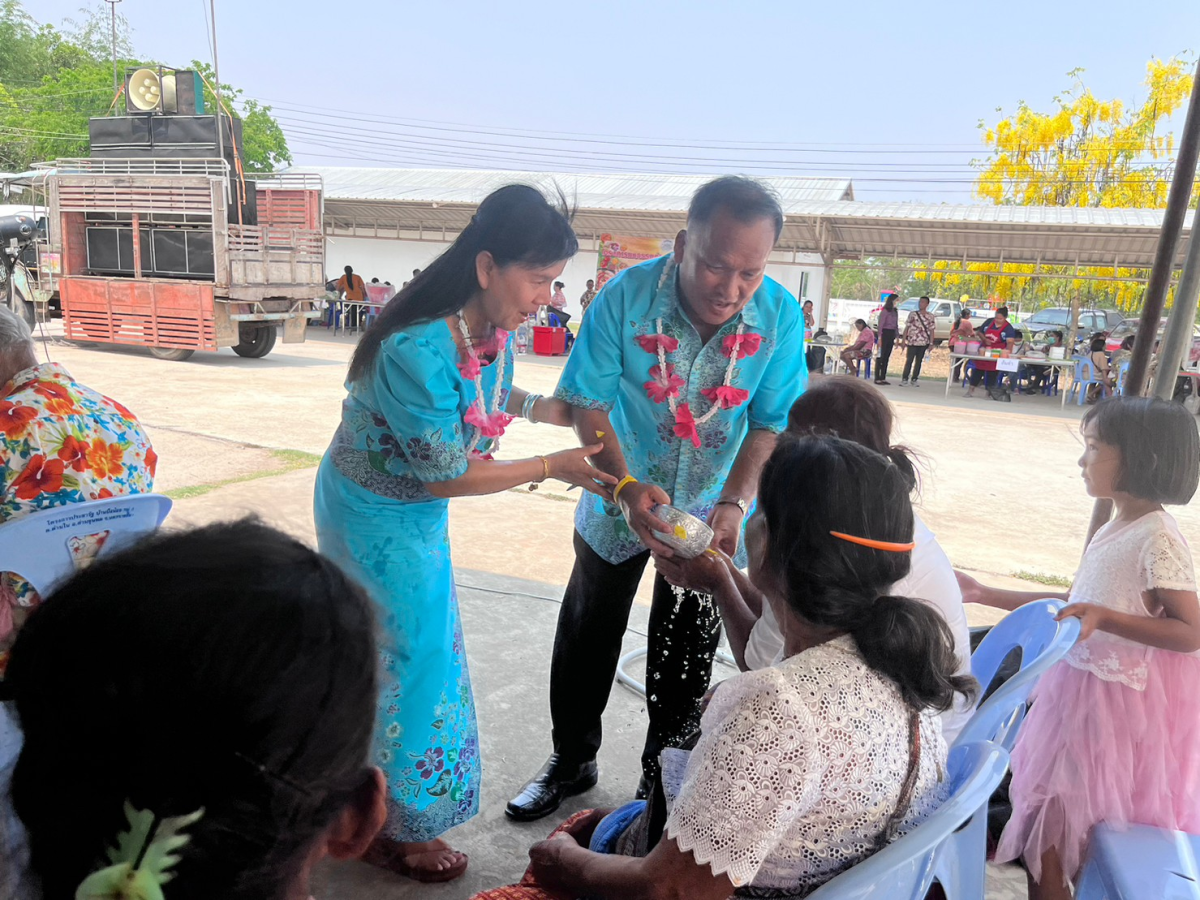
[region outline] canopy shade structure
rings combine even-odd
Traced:
[[[827,267],[836,261],[881,258],[927,261],[949,260],[951,273],[971,263],[1148,270],[1152,263],[1163,216],[1162,210],[939,204],[855,201],[850,179],[795,177],[761,178],[779,193],[786,219],[775,258],[818,253]],[[326,233],[433,240],[450,240],[466,225],[479,202],[496,187],[515,182],[533,184],[550,193],[560,191],[577,210],[574,223],[579,236],[596,238],[605,233],[671,238],[685,225],[687,201],[708,176],[551,173],[337,167],[296,167],[289,171],[317,173],[324,179]],[[1195,212],[1189,212],[1175,265],[1182,265]],[[1140,281],[1146,276],[1138,272],[1104,277]]]

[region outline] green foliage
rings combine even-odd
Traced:
[[[243,91],[226,84],[221,84],[223,110],[241,111],[239,116],[243,122],[243,146],[242,150],[245,167],[248,173],[273,172],[292,161],[283,130],[272,116],[270,107],[261,105],[256,100],[243,100]],[[206,110],[213,114],[216,109],[216,98],[214,90],[216,79],[212,67],[205,63],[193,59],[191,67],[200,73],[204,83],[203,93]]]
[[[115,106],[112,70],[112,25],[107,5],[101,1],[80,10],[81,18],[65,20],[60,28],[35,22],[19,0],[0,0],[0,169],[21,171],[36,162],[88,154],[88,119],[109,114]],[[292,162],[284,133],[267,107],[243,98],[241,90],[224,84],[222,90],[225,107],[243,119],[244,138],[243,157],[247,173],[270,172]],[[139,59],[134,52],[128,22],[117,16],[118,68],[122,74],[128,65],[159,65],[156,61]],[[210,66],[193,61],[210,84],[214,81]],[[215,111],[215,99],[207,87],[205,93],[210,112]]]
[[[1062,576],[1024,570],[1019,570],[1011,573],[1011,577],[1044,585],[1063,588],[1070,588],[1072,584],[1071,579]]]

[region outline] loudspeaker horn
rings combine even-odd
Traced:
[[[148,68],[139,68],[130,75],[126,84],[128,102],[137,110],[145,112],[151,112],[162,109],[164,97],[163,82],[158,73]],[[174,84],[171,88],[172,100],[174,99]]]

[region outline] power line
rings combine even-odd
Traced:
[[[366,138],[347,139],[345,133],[291,127],[292,133],[300,135],[303,142],[340,150],[348,157],[388,162],[411,162],[414,158],[428,164],[431,156],[440,164],[443,159],[449,159],[457,163],[468,162],[482,163],[494,168],[513,168],[515,163],[528,164],[531,159],[541,166],[543,160],[574,172],[596,172],[598,162],[594,156],[583,162],[572,157],[562,158],[545,151],[531,151],[521,154],[519,161],[510,154],[490,152],[486,150],[462,151],[452,147],[436,146],[432,147],[403,140],[385,141]],[[724,163],[732,163],[745,168],[793,172],[797,171],[812,172],[799,164],[771,165],[756,160],[725,160],[667,157],[650,158],[657,164],[710,171]],[[881,177],[881,173],[870,171],[865,175],[855,175],[853,179],[856,183],[878,182],[904,184],[1009,184],[1013,179],[998,177],[941,178],[927,177]],[[634,169],[626,167],[637,161],[618,159],[599,161],[614,171],[633,174],[645,174],[645,167]],[[1146,182],[1146,177],[1107,179],[1106,184],[1128,183],[1135,184]],[[1093,184],[1094,180],[1057,180],[1058,185]],[[831,174],[826,167],[822,172],[823,177],[846,178],[846,173]],[[361,146],[367,147],[374,155],[369,157],[356,151]],[[937,174],[920,172],[904,174]]]
[[[939,153],[965,154],[975,152],[991,152],[985,144],[956,145],[962,149],[951,149],[955,145],[851,142],[837,143],[766,143],[735,141],[724,139],[670,139],[515,129],[499,126],[482,126],[465,123],[441,122],[434,120],[388,117],[350,110],[293,103],[287,100],[261,100],[275,108],[304,115],[348,121],[398,125],[423,130],[456,132],[544,141],[619,144],[625,146],[648,146],[697,149],[713,149],[714,145],[724,145],[731,149],[762,151],[889,154],[896,153],[930,154]],[[1127,141],[1117,145],[1142,147],[1142,141]],[[885,149],[851,149],[868,147]],[[897,149],[919,147],[929,149]],[[1102,148],[1095,152],[1108,152]]]

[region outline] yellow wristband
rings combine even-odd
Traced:
[[[623,488],[632,483],[636,483],[637,479],[630,475],[626,475],[616,486],[613,491],[613,497],[614,503],[618,501],[619,495]]]

